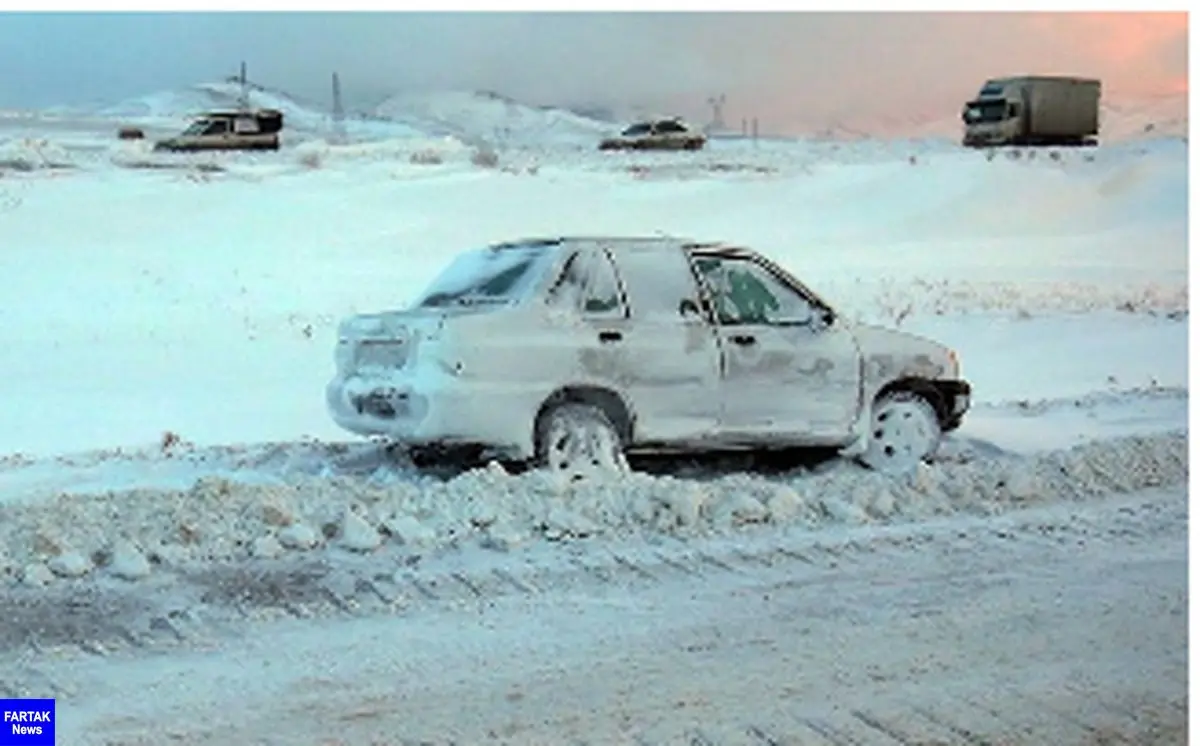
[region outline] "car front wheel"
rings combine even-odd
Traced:
[[[866,466],[879,472],[896,473],[912,469],[935,452],[941,440],[942,433],[937,414],[930,402],[918,394],[908,391],[897,391],[881,397],[873,405],[867,438],[867,449],[858,459]]]
[[[591,405],[576,403],[565,403],[553,407],[540,418],[538,425],[537,451],[538,465],[551,471],[574,477],[599,472],[623,473],[629,470],[623,451],[622,439],[617,429],[602,409]]]

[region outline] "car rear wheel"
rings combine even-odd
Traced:
[[[866,466],[879,472],[894,473],[910,470],[935,452],[941,440],[942,432],[936,411],[927,399],[911,391],[897,391],[882,396],[873,405],[867,438],[867,449],[858,459]]]
[[[588,404],[564,403],[553,407],[540,418],[537,430],[537,462],[543,468],[573,477],[599,472],[622,473],[630,470],[623,452],[623,441],[617,429],[602,409]]]

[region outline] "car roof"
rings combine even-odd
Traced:
[[[281,116],[281,112],[274,109],[260,109],[218,110],[213,110],[197,113],[196,118],[220,119],[243,118],[273,118]]]
[[[724,242],[716,241],[698,241],[684,236],[660,235],[582,235],[536,236],[493,244],[489,247],[495,250],[526,248],[536,246],[557,246],[565,248],[569,246],[583,244],[602,244],[617,250],[636,244],[640,247],[650,247],[680,249],[718,253],[757,253],[752,250]]]

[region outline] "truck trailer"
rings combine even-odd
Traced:
[[[1096,79],[1059,76],[1020,76],[987,80],[975,98],[964,105],[962,117],[965,126],[963,145],[969,147],[1028,146],[1081,146],[1096,145],[1099,132],[1099,106],[1102,84]]]

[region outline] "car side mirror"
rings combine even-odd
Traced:
[[[698,303],[694,299],[686,298],[680,301],[678,308],[680,316],[686,318],[689,316],[702,317],[702,313]]]
[[[813,307],[811,312],[806,318],[800,318],[779,320],[773,323],[780,326],[803,327],[808,327],[814,331],[819,331],[832,325],[835,319],[833,312],[825,308]]]

